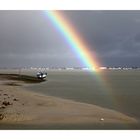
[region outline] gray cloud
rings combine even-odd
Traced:
[[[32,66],[84,66],[78,59],[78,58],[64,38],[54,27],[51,22],[46,16],[44,11],[0,11],[0,66],[5,67]],[[91,52],[95,52],[98,56],[101,61],[102,61],[102,65],[113,66],[140,66],[139,59],[140,61],[140,11],[62,11],[67,19],[69,20],[85,41],[89,44],[89,48]]]
[[[83,34],[86,41],[90,44],[90,48],[94,48],[93,49],[98,55],[101,59],[105,65],[109,65],[130,66],[135,65],[139,66],[140,52],[140,42],[139,44],[140,38],[140,11],[81,11],[76,14],[73,15],[73,12],[67,12],[70,16],[72,21],[74,21],[77,29]]]

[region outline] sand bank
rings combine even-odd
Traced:
[[[130,124],[135,123],[138,121],[137,120],[124,114],[120,113],[116,111],[104,108],[94,105],[83,103],[73,101],[54,97],[50,96],[46,96],[41,94],[29,91],[22,88],[22,85],[29,84],[29,81],[25,80],[23,77],[19,80],[15,75],[13,79],[11,75],[0,75],[0,124],[26,124],[30,125],[34,124],[37,125],[66,124],[81,124],[100,123],[98,124],[107,123],[113,123]],[[31,83],[34,81],[30,82]]]

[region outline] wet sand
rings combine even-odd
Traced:
[[[110,109],[104,108],[94,105],[83,103],[77,102],[70,100],[58,98],[57,97],[47,96],[39,93],[28,91],[29,90],[23,88],[22,86],[33,84],[37,84],[37,81],[33,79],[31,81],[29,77],[20,77],[20,78],[16,75],[8,75],[4,74],[6,75],[0,75],[0,129],[8,127],[8,125],[10,125],[9,129],[12,129],[12,125],[20,125],[20,129],[26,125],[27,126],[35,126],[33,125],[40,126],[37,128],[41,128],[41,126],[48,126],[51,130],[52,126],[57,129],[59,125],[64,127],[61,128],[65,129],[65,125],[69,125],[71,126],[78,125],[80,129],[80,125],[84,125],[89,126],[92,124],[92,128],[94,128],[94,124],[95,124],[95,128],[98,126],[102,126],[106,124],[119,124],[124,126],[128,126],[132,124],[132,125],[137,123],[137,120],[124,114],[118,112]]]

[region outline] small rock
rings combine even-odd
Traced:
[[[11,103],[7,101],[3,101],[3,103],[2,104],[6,106],[11,105]]]
[[[18,99],[14,98],[13,101],[18,101]]]
[[[2,114],[0,114],[0,119],[1,121],[4,117],[4,115]]]
[[[4,109],[5,107],[4,106],[0,106],[0,109]]]
[[[104,118],[101,118],[100,121],[104,121]]]

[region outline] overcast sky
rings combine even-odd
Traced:
[[[60,32],[53,26],[51,21],[49,20],[44,11],[0,11],[0,67],[17,67],[34,66],[38,67],[43,66],[49,67],[56,66],[65,66],[69,67],[76,66],[84,66],[77,56],[70,48],[68,43],[64,39]],[[140,11],[63,11],[66,17],[73,25],[84,39],[89,45],[89,50],[97,54],[98,58],[101,62],[102,66],[140,66]]]

